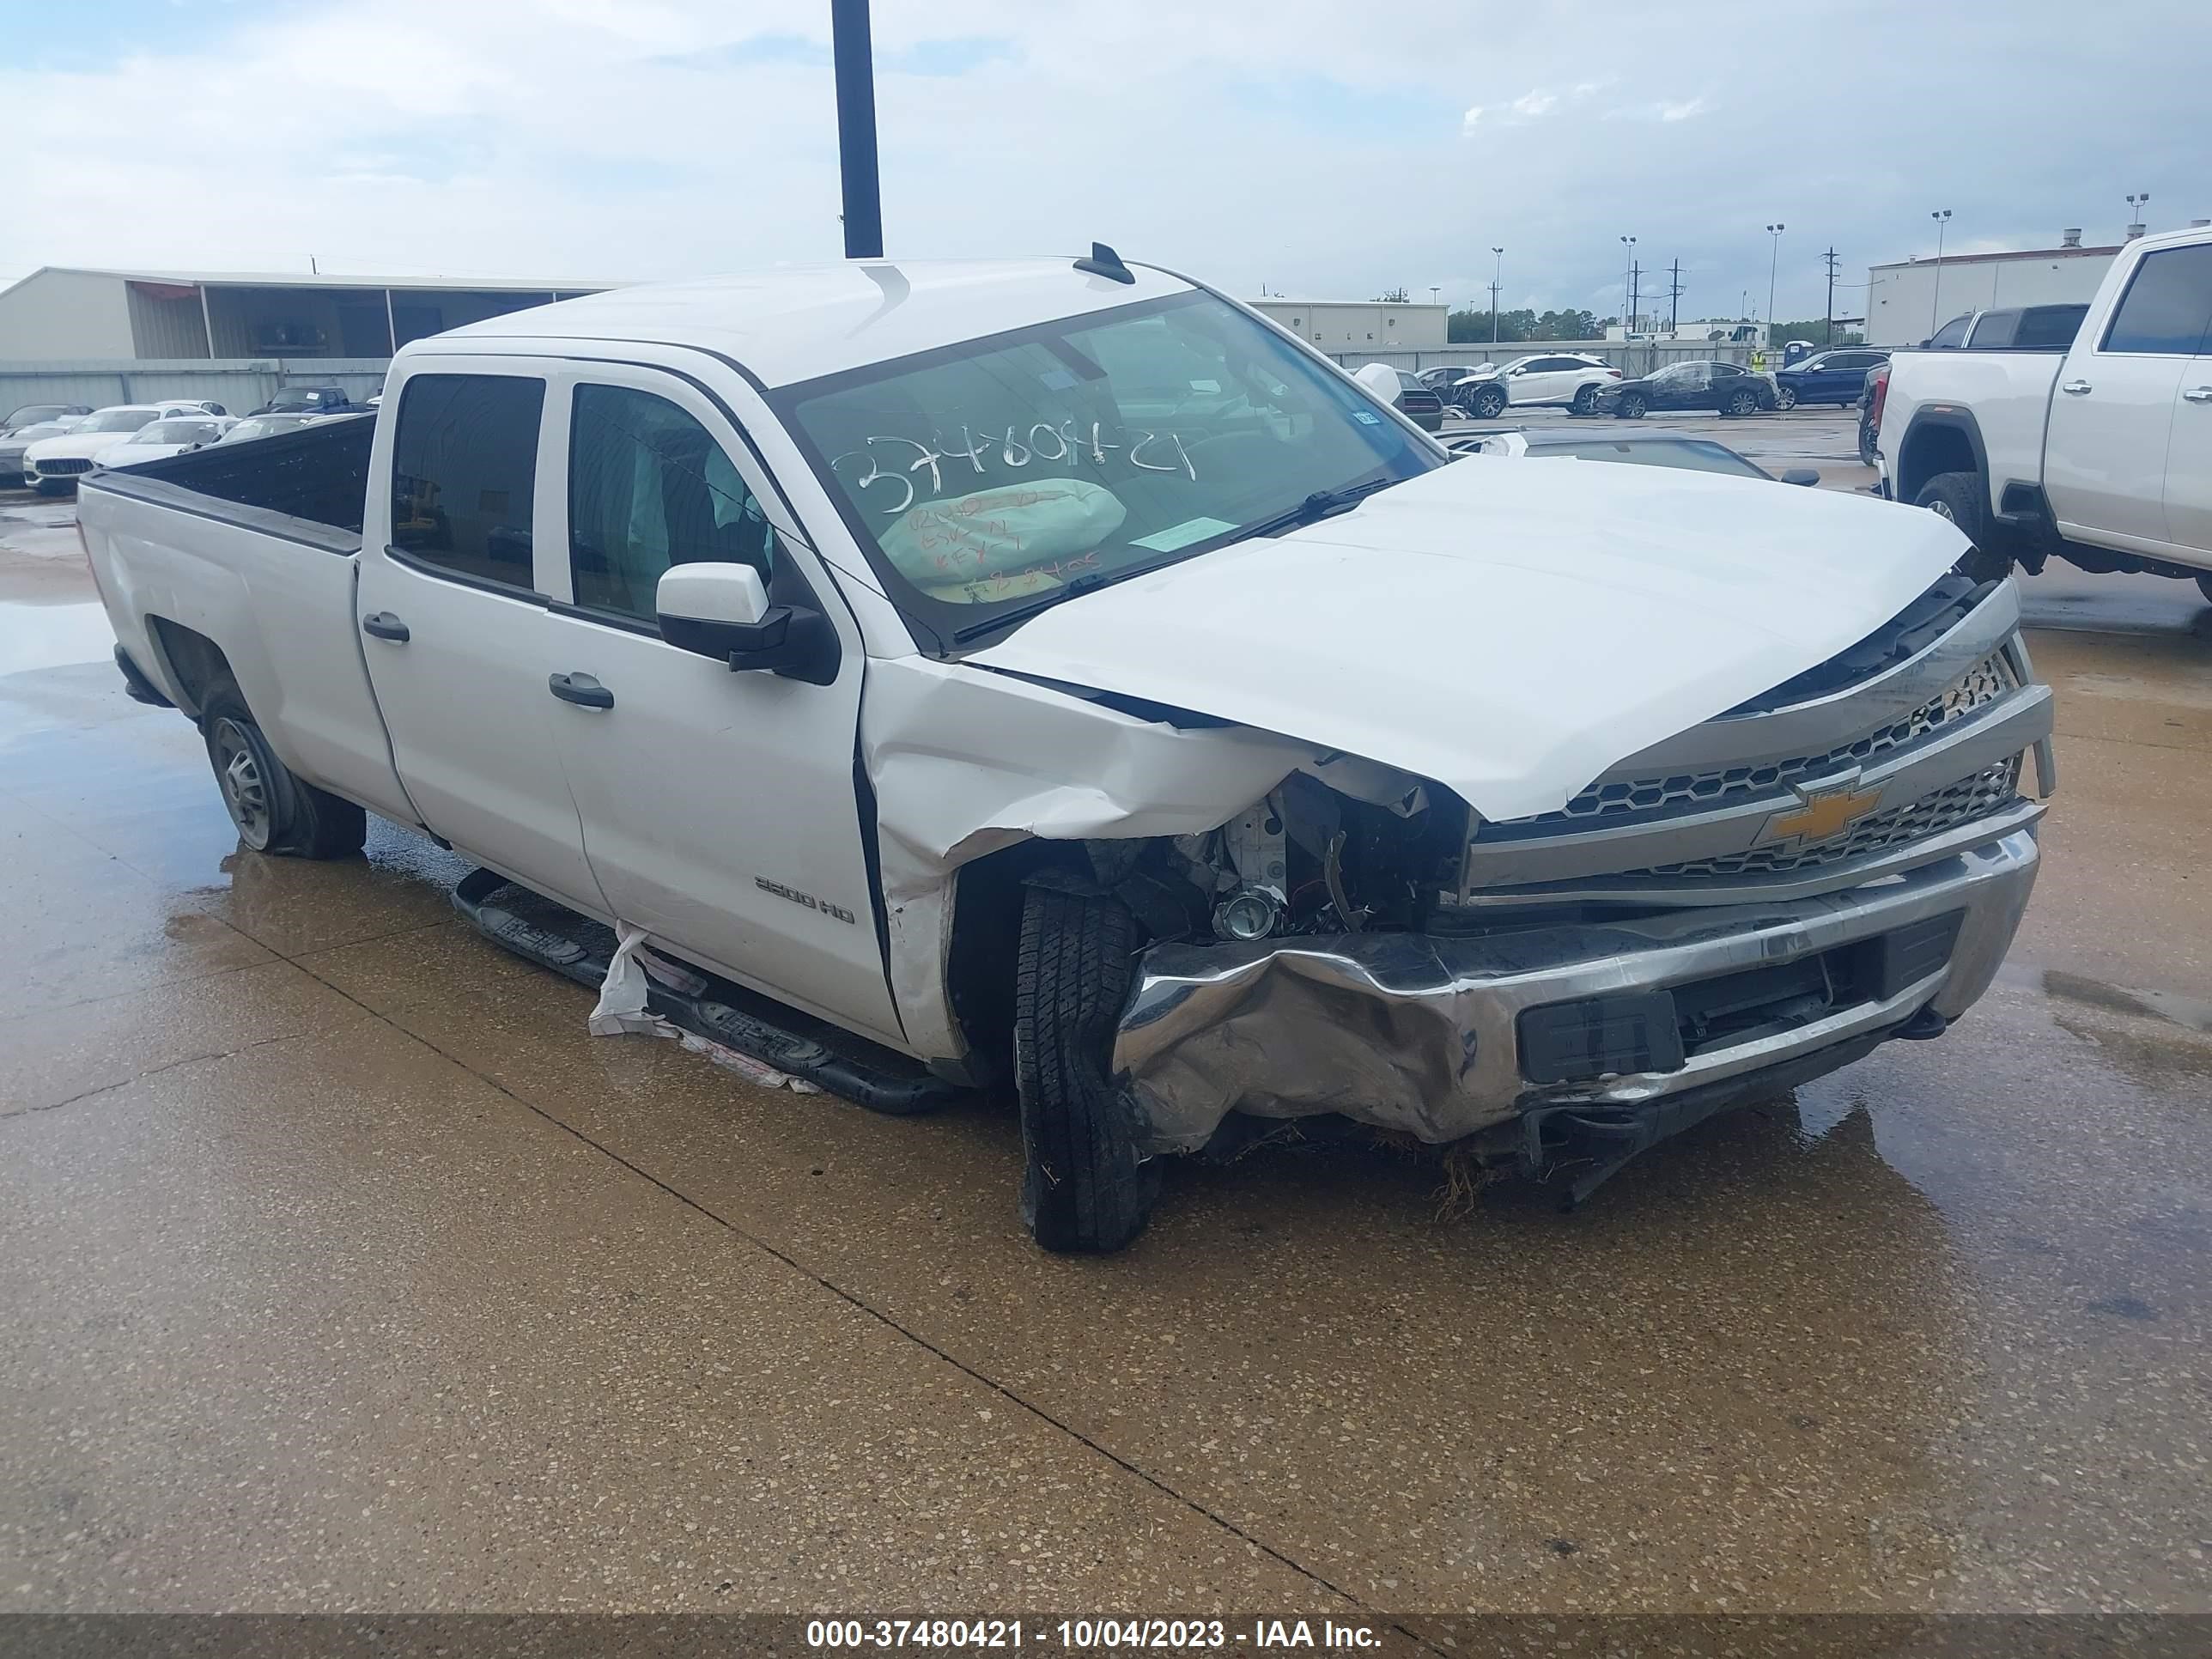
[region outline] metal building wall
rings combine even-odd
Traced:
[[[319,359],[300,362],[194,359],[149,362],[113,359],[0,362],[0,414],[28,403],[82,403],[94,407],[164,398],[212,400],[223,404],[232,414],[241,414],[267,401],[282,386],[291,384],[337,385],[358,401],[380,388],[389,366],[386,359]]]
[[[31,355],[107,359],[130,357],[136,351],[124,282],[120,277],[49,269],[38,272],[0,294],[0,358],[16,358]]]
[[[125,295],[133,341],[133,355],[144,359],[166,360],[211,356],[200,300],[196,291],[187,299],[160,299],[144,291],[139,285],[125,283]]]
[[[2093,251],[2042,258],[1944,259],[1941,267],[1940,292],[1935,260],[1871,269],[1866,339],[1870,345],[1915,344],[1950,319],[1976,309],[2056,303],[2085,303],[2093,299],[2115,255],[2110,252]]]

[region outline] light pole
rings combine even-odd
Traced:
[[[2125,198],[2130,209],[2130,218],[2127,228],[2128,234],[2132,237],[2142,222],[2141,209],[2150,199],[2147,191],[2129,195]]]
[[[1632,336],[1634,330],[1632,283],[1637,236],[1625,234],[1619,237],[1627,253],[1628,268],[1624,276],[1624,341]]]
[[[848,259],[881,258],[884,253],[869,0],[833,0],[831,13],[835,86],[842,198],[845,253]]]
[[[1778,268],[1778,246],[1780,235],[1787,227],[1782,222],[1769,223],[1765,228],[1771,237],[1770,296],[1766,321],[1770,337],[1767,343],[1770,346],[1773,343],[1771,337],[1775,318],[1775,298],[1777,275]]]
[[[1493,281],[1491,289],[1493,332],[1492,343],[1494,348],[1498,343],[1498,303],[1502,275],[1502,255],[1504,250],[1502,246],[1493,246],[1494,262]]]
[[[1948,209],[1931,211],[1931,218],[1938,224],[1938,247],[1936,256],[1934,287],[1931,295],[1930,337],[1936,332],[1940,298],[1941,264],[1944,235],[1952,210]]]

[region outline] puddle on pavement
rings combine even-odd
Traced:
[[[116,640],[104,608],[97,600],[61,603],[0,602],[0,676],[110,659]]]

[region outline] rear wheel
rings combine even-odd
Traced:
[[[1595,412],[1599,388],[1594,383],[1580,386],[1575,393],[1571,407],[1571,413],[1579,416],[1590,416]]]
[[[1618,407],[1618,412],[1623,419],[1636,420],[1643,418],[1648,410],[1648,400],[1642,393],[1630,392],[1621,396]]]
[[[2010,571],[2010,557],[1984,548],[1985,519],[1981,482],[1977,472],[1954,471],[1938,474],[1928,480],[1915,499],[1915,503],[1954,523],[1975,545],[1954,566],[1960,574],[1977,581],[1997,580]]]
[[[1735,416],[1747,416],[1757,411],[1759,399],[1755,392],[1747,388],[1733,391],[1726,399],[1723,407],[1724,412]]]
[[[225,804],[241,841],[252,850],[275,855],[330,860],[361,852],[367,835],[365,810],[301,780],[277,759],[234,684],[224,683],[210,690],[199,724]]]
[[[1110,1078],[1110,1045],[1133,976],[1138,929],[1131,912],[1115,901],[1030,887],[1025,896],[1017,966],[1014,1059],[1026,1164],[1022,1191],[1022,1214],[1037,1243],[1059,1253],[1102,1253],[1121,1249],[1144,1230],[1158,1188],[1158,1166],[1138,1155],[1138,1111]]]
[[[1476,418],[1494,420],[1503,414],[1509,400],[1503,388],[1490,386],[1479,389],[1469,400],[1470,411]]]

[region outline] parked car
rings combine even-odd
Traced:
[[[25,475],[24,455],[31,445],[45,438],[63,435],[85,417],[79,416],[17,428],[0,441],[0,483],[17,488],[29,483]]]
[[[1639,1150],[1723,1109],[1844,1065],[1888,1038],[1934,1038],[1989,988],[2029,896],[2043,805],[2021,793],[2025,756],[2045,785],[2052,700],[2020,653],[2016,592],[1956,577],[1957,530],[1868,498],[1638,467],[1460,464],[1317,352],[1205,288],[1098,249],[1086,260],[833,264],[590,296],[483,320],[401,348],[383,416],[93,476],[77,514],[129,689],[195,721],[247,857],[357,854],[373,811],[477,861],[454,900],[488,936],[548,968],[877,1109],[905,1115],[1009,1081],[1024,1146],[1024,1218],[1050,1249],[1113,1249],[1143,1228],[1165,1156],[1235,1144],[1254,1122],[1328,1115],[1567,1182],[1577,1200]],[[1244,392],[1176,422],[1117,419],[1121,380],[1144,392],[1163,362]]]
[[[1974,311],[1954,319],[1922,343],[1922,349],[1988,350],[2010,349],[2027,350],[2063,349],[2073,341],[2088,307],[2085,304],[2069,303]]]
[[[100,451],[93,459],[98,467],[128,466],[189,452],[217,441],[237,422],[237,417],[198,415],[173,416],[148,422],[119,441]]]
[[[2002,574],[2015,562],[2036,572],[2054,555],[2090,572],[2138,571],[2194,580],[2212,600],[2212,230],[2194,228],[2129,241],[2114,258],[2075,335],[2063,346],[2024,343],[2025,319],[2003,347],[1898,351],[1879,398],[1877,453],[1884,494],[1928,507],[1956,523],[1976,546],[1966,569],[1984,578]]]
[[[1695,360],[1674,363],[1647,376],[1611,383],[1598,388],[1592,412],[1638,420],[1650,410],[1710,410],[1736,416],[1780,408],[1779,392],[1771,378],[1722,361]]]
[[[1369,364],[1354,376],[1395,405],[1425,432],[1435,433],[1441,428],[1444,417],[1444,405],[1440,397],[1415,374],[1382,364]]]
[[[1461,380],[1488,371],[1493,366],[1486,362],[1480,364],[1450,365],[1435,367],[1419,371],[1419,377],[1429,388],[1443,397]]]
[[[109,406],[82,417],[70,431],[37,441],[26,450],[22,462],[24,482],[46,494],[63,493],[97,464],[96,457],[126,435],[155,421],[177,416],[200,417],[222,410],[203,401],[171,400],[155,403]]]
[[[9,438],[27,427],[53,422],[92,413],[91,405],[47,403],[18,406],[0,421],[0,439]]]
[[[248,413],[252,416],[297,412],[325,414],[351,410],[356,408],[343,388],[335,386],[291,386],[281,389],[262,405]]]
[[[1661,432],[1641,431],[1595,434],[1585,429],[1550,428],[1501,432],[1453,441],[1447,447],[1460,453],[1517,458],[1587,459],[1631,465],[1683,469],[1805,486],[1817,485],[1820,474],[1810,468],[1792,468],[1778,476],[1716,440]]]
[[[1819,352],[1773,374],[1780,407],[1786,410],[1799,404],[1832,404],[1848,408],[1860,400],[1869,373],[1887,361],[1889,354],[1884,348],[1846,347]]]
[[[1521,356],[1499,365],[1485,365],[1451,386],[1451,401],[1476,418],[1495,419],[1510,406],[1565,405],[1581,414],[1593,412],[1600,389],[1621,379],[1620,372],[1597,357],[1580,355],[1540,354]]]
[[[298,429],[331,419],[333,416],[307,412],[281,412],[265,415],[250,416],[239,420],[222,433],[218,441],[224,444],[236,443]]]

